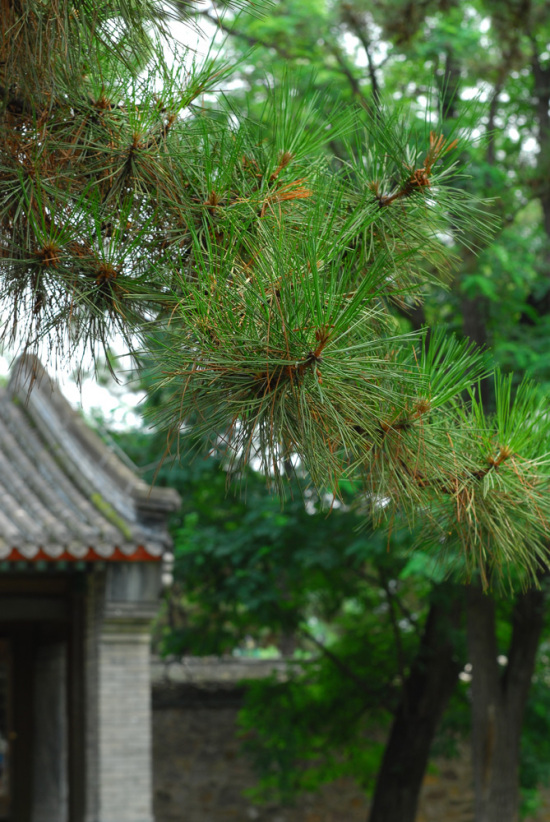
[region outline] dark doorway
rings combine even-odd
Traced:
[[[11,746],[13,729],[12,704],[12,672],[11,647],[9,642],[3,638],[0,642],[0,818],[1,822],[10,818],[11,806],[11,763],[12,755]]]
[[[80,609],[75,606],[82,600],[74,592],[74,580],[70,577],[37,576],[0,577],[0,770],[4,761],[4,770],[0,777],[0,822],[83,822],[83,736],[83,659]]]

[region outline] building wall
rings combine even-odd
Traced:
[[[294,808],[283,808],[272,805],[257,807],[244,797],[242,792],[256,784],[254,774],[247,759],[240,753],[236,721],[243,694],[236,682],[243,677],[262,676],[269,672],[273,664],[229,661],[221,665],[215,661],[188,660],[185,664],[153,665],[153,781],[155,822],[288,822],[366,822],[368,805],[364,796],[352,782],[343,780],[326,787],[317,794],[300,798]],[[464,744],[460,757],[452,760],[439,760],[424,781],[417,822],[473,822],[472,805],[473,801],[471,771],[468,749]],[[545,805],[533,822],[550,822],[550,800]]]
[[[309,822],[366,822],[366,804],[360,793],[351,785],[340,784],[337,789],[326,789],[321,797],[311,797],[301,800],[297,808],[289,810],[271,806],[259,808],[243,797],[243,791],[254,785],[254,775],[248,763],[239,753],[239,744],[236,734],[236,707],[210,707],[169,708],[153,711],[153,734],[154,802],[155,822]]]
[[[141,579],[151,577],[149,567],[140,564],[128,574],[114,564],[103,571],[92,574],[88,580],[86,635],[87,744],[86,748],[87,792],[85,822],[152,822],[151,743],[150,621],[157,604],[142,600]]]
[[[149,636],[147,632],[131,632],[120,630],[102,633],[99,656],[100,675],[99,686],[99,712],[100,720],[98,745],[99,751],[99,822],[151,822],[151,762],[150,758],[151,740],[150,686],[148,666],[149,648]]]

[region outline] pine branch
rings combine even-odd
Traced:
[[[96,355],[116,333],[153,358],[166,399],[155,420],[175,437],[192,422],[195,441],[226,455],[228,471],[254,461],[280,487],[289,459],[320,490],[336,494],[343,477],[359,485],[368,516],[381,521],[398,514],[425,521],[439,552],[459,548],[466,573],[482,570],[485,585],[519,564],[525,582],[547,559],[546,535],[550,518],[549,469],[545,456],[550,424],[532,386],[522,386],[512,398],[510,379],[497,378],[497,413],[487,415],[472,389],[489,371],[479,351],[442,333],[402,333],[388,306],[417,300],[427,284],[443,281],[456,261],[449,237],[469,247],[485,240],[493,225],[482,205],[450,181],[458,173],[456,132],[445,137],[380,108],[369,117],[361,87],[337,43],[328,48],[362,104],[327,113],[318,93],[297,97],[289,82],[269,98],[257,122],[236,116],[230,107],[211,112],[194,102],[227,76],[231,67],[211,59],[189,69],[178,59],[168,68],[162,48],[154,43],[148,21],[164,14],[155,1],[137,4],[130,0],[76,10],[64,0],[52,0],[48,20],[32,6],[26,16],[13,3],[0,21],[0,81],[5,101],[21,101],[21,106],[4,105],[0,118],[0,255],[2,262],[0,292],[6,319],[2,337],[28,348],[47,347],[65,357],[88,348]],[[349,141],[346,162],[333,167],[327,149],[331,141]],[[150,75],[141,70],[154,62]]]

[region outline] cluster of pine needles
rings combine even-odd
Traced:
[[[546,449],[550,422],[533,386],[524,383],[513,398],[511,377],[495,377],[496,412],[488,416],[480,405],[476,385],[489,373],[487,358],[466,342],[435,332],[406,333],[394,310],[420,301],[425,287],[448,278],[458,246],[475,247],[476,237],[490,229],[490,218],[463,187],[453,187],[463,146],[457,123],[454,134],[386,111],[334,111],[330,123],[316,117],[316,94],[298,100],[289,85],[269,97],[264,113],[254,120],[236,116],[230,107],[206,108],[204,98],[232,69],[208,56],[200,67],[175,58],[169,66],[160,35],[167,8],[155,2],[68,3],[63,0],[0,1],[0,296],[4,339],[31,351],[45,342],[65,357],[78,357],[87,346],[96,357],[116,332],[153,364],[165,402],[154,420],[176,436],[191,430],[194,441],[226,455],[229,475],[252,463],[280,487],[290,466],[336,496],[342,479],[351,479],[370,521],[401,515],[424,524],[439,551],[459,548],[467,573],[480,569],[486,584],[517,566],[533,579],[547,556],[546,535],[550,519]],[[339,163],[333,162],[328,145],[337,141],[344,147]]]

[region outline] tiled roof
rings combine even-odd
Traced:
[[[8,388],[0,391],[0,560],[92,560],[96,559],[141,560],[160,558],[171,544],[165,523],[168,515],[179,507],[179,495],[171,489],[149,487],[92,431],[71,407],[35,357],[23,357],[16,364]]]

